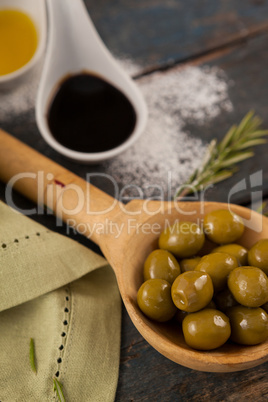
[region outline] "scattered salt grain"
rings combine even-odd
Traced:
[[[138,186],[144,197],[159,196],[164,194],[165,198],[172,196],[177,188],[186,181],[190,174],[200,164],[206,145],[202,143],[201,139],[193,137],[184,131],[184,127],[187,122],[197,125],[201,125],[213,119],[223,111],[232,111],[232,105],[228,97],[228,80],[223,71],[215,67],[199,67],[192,66],[184,68],[175,68],[167,72],[159,72],[144,77],[137,82],[147,102],[149,113],[147,128],[137,142],[127,151],[105,164],[105,169],[122,187]]]
[[[0,90],[0,121],[5,121],[12,120],[16,116],[20,115],[33,110],[34,109],[37,90],[39,84],[41,71],[42,67],[42,62],[33,71],[30,78],[28,78],[22,83],[13,89],[9,90]]]
[[[185,131],[184,127],[188,122],[200,126],[213,119],[223,111],[232,111],[232,105],[228,97],[228,79],[223,71],[216,67],[203,67],[190,66],[183,68],[176,67],[165,72],[157,72],[137,80],[137,84],[144,96],[148,106],[149,114],[147,128],[138,141],[128,150],[114,159],[104,163],[101,170],[112,176],[121,188],[129,185],[139,187],[139,196],[150,197],[156,195],[172,196],[177,188],[186,181],[190,173],[200,164],[206,145],[202,143],[201,138],[195,138]],[[27,112],[33,113],[34,109],[37,90],[40,78],[42,64],[29,81],[20,86],[14,91],[0,93],[0,121],[7,121]],[[142,71],[142,67],[136,64],[128,58],[118,60],[130,76]]]

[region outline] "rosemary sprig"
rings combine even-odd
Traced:
[[[53,378],[53,382],[54,392],[56,392],[59,402],[65,402],[65,400],[62,389],[62,385],[54,376]]]
[[[261,130],[260,128],[262,121],[258,116],[255,116],[253,111],[250,111],[243,119],[238,126],[233,125],[218,145],[217,139],[213,139],[208,146],[202,164],[192,174],[186,183],[180,187],[175,196],[176,199],[180,199],[189,194],[203,190],[207,186],[215,184],[232,176],[237,170],[237,164],[255,155],[251,148],[257,145],[266,143],[266,139],[262,138],[268,134],[268,130]]]
[[[266,201],[264,201],[259,207],[256,211],[257,212],[265,216],[268,216],[267,206],[268,202]]]
[[[32,337],[30,340],[30,346],[29,355],[30,363],[32,370],[35,374],[37,373],[35,361],[35,349],[34,340]]]

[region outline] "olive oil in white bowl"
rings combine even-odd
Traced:
[[[45,0],[0,0],[0,52],[1,56],[0,61],[0,89],[9,89],[19,84],[23,79],[27,78],[32,70],[40,59],[45,50],[47,31],[46,8]]]

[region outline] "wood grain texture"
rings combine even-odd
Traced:
[[[232,124],[237,123],[252,108],[263,120],[263,127],[268,128],[267,106],[268,92],[268,76],[265,68],[268,64],[268,50],[267,45],[268,33],[259,37],[253,38],[243,44],[233,46],[223,52],[218,52],[209,57],[201,58],[193,63],[177,66],[162,73],[167,74],[193,64],[205,68],[206,66],[220,68],[224,72],[229,83],[229,97],[233,105],[233,111],[229,112],[222,110],[220,114],[211,121],[196,125],[190,120],[184,120],[184,130],[194,137],[201,138],[204,143],[208,143],[213,138],[221,139]],[[85,178],[88,173],[93,173],[91,183],[114,197],[114,187],[112,182],[94,174],[103,173],[109,174],[109,163],[92,166],[80,165],[65,158],[50,148],[40,136],[34,118],[34,111],[32,110],[17,118],[7,115],[4,121],[0,121],[1,127],[31,146],[81,177]],[[262,184],[261,189],[264,195],[268,195],[268,170],[267,157],[268,145],[255,147],[255,157],[244,162],[239,165],[239,171],[232,178],[225,181],[223,187],[221,183],[206,191],[205,196],[206,201],[219,201],[226,202],[228,198],[228,193],[231,188],[242,180],[246,179],[246,189],[235,193],[231,199],[233,203],[247,204],[251,202],[250,174],[262,170]],[[136,81],[155,79],[153,74]],[[121,182],[117,181],[120,190],[122,187]],[[178,160],[178,169],[183,161]],[[253,191],[258,190],[261,188],[253,188]],[[178,186],[183,183],[176,183]]]
[[[229,85],[228,92],[229,98],[233,106],[233,111],[229,112],[222,111],[213,121],[202,126],[197,126],[191,123],[191,121],[186,122],[185,129],[194,136],[201,138],[207,142],[214,138],[220,140],[232,124],[237,124],[249,110],[254,110],[262,119],[264,128],[268,128],[268,122],[266,102],[268,98],[268,78],[265,67],[268,63],[268,51],[267,47],[268,35],[265,35],[252,39],[241,45],[230,48],[229,52],[217,53],[216,57],[209,60],[200,59],[200,66],[217,66],[225,72]],[[227,202],[229,191],[239,182],[246,180],[246,188],[239,191],[233,195],[230,202],[247,204],[251,202],[252,192],[261,190],[260,186],[250,188],[250,175],[261,170],[262,180],[262,186],[263,196],[268,195],[268,166],[267,161],[268,143],[254,148],[255,156],[239,165],[239,171],[231,178],[225,181],[223,186],[221,183],[208,190],[205,197],[208,200],[223,201]]]
[[[123,319],[122,326],[124,329],[122,336],[121,359],[119,382],[116,397],[116,402],[122,402],[131,401],[135,402],[142,401],[167,402],[180,401],[228,401],[233,402],[250,401],[255,400],[259,402],[267,401],[268,397],[268,385],[267,378],[268,362],[258,367],[240,372],[232,373],[206,373],[193,370],[180,366],[166,359],[157,352],[145,341],[141,339],[139,334],[134,327],[126,312],[123,308]]]
[[[185,2],[181,0],[171,0],[167,1],[153,0],[138,1],[132,0],[118,0],[114,1],[102,0],[98,2],[91,0],[85,0],[86,4],[93,20],[100,34],[110,50],[118,57],[128,57],[135,60],[137,64],[144,68],[157,68],[178,62],[230,43],[236,40],[268,29],[268,4],[267,0],[259,1],[250,0],[242,2],[238,0],[223,0],[215,2],[208,0],[192,0]]]
[[[144,338],[157,350],[169,359],[181,365],[197,370],[209,372],[229,372],[243,370],[257,366],[268,360],[268,340],[259,345],[255,345],[249,348],[226,343],[221,347],[208,353],[194,350],[188,347],[178,326],[174,323],[161,323],[153,322],[143,315],[137,304],[137,293],[142,281],[142,267],[145,259],[153,249],[157,247],[159,235],[168,225],[172,225],[174,221],[187,219],[193,222],[203,222],[204,217],[207,213],[220,209],[228,209],[242,217],[245,223],[245,230],[238,242],[248,249],[259,240],[263,238],[268,238],[268,218],[264,217],[249,209],[236,205],[211,202],[170,202],[133,200],[125,206],[115,201],[111,203],[111,197],[92,186],[78,176],[67,170],[19,141],[0,129],[0,178],[5,182],[15,179],[14,183],[15,189],[41,206],[47,205],[53,212],[67,223],[71,220],[75,223],[75,227],[86,226],[87,230],[83,231],[84,236],[89,237],[98,244],[115,272],[120,293],[130,316],[134,324]],[[110,224],[121,228],[120,235],[116,235]],[[41,172],[42,178],[37,175]],[[159,229],[154,230],[157,224]]]
[[[140,2],[133,0],[98,1],[86,0],[88,8],[99,32],[110,49],[118,58],[129,57],[137,66],[136,74],[140,74],[151,69],[165,68],[175,63],[187,60],[199,65],[220,66],[234,83],[229,89],[230,97],[235,107],[233,113],[223,113],[212,122],[201,127],[194,127],[189,120],[186,126],[192,134],[207,141],[216,136],[220,137],[231,124],[238,121],[252,107],[264,120],[264,127],[268,127],[267,112],[268,87],[266,66],[268,62],[267,41],[268,0],[250,0],[243,2],[236,0],[207,1],[147,0]],[[135,328],[123,306],[122,338],[120,374],[116,401],[239,401],[249,400],[268,401],[267,363],[252,369],[236,373],[204,373],[188,369],[171,362],[153,349],[141,336]],[[86,167],[75,164],[56,153],[41,138],[36,127],[33,109],[16,117],[6,115],[4,120],[0,122],[1,126],[42,153],[84,178],[88,172],[105,172],[105,166]],[[262,188],[267,193],[268,180],[267,175],[267,146],[257,148],[256,157],[240,165],[241,169],[232,181],[226,181],[224,186],[218,185],[207,195],[207,199],[225,200],[226,190],[245,176],[248,178],[251,172],[264,168],[264,180]],[[51,214],[41,215],[36,214],[31,217],[51,229],[67,235],[98,252],[101,252],[95,245],[63,224],[59,225]],[[14,201],[18,208],[32,208],[36,205],[14,192]],[[96,186],[113,195],[111,183],[103,181],[96,177],[93,182]],[[249,192],[239,193],[234,202],[245,203],[250,201]],[[0,182],[0,199],[6,201],[4,184]]]
[[[90,224],[105,226],[107,218],[110,219],[120,211],[119,202],[97,188],[43,155],[2,130],[0,128],[0,180],[6,183],[10,183],[10,186],[37,204],[44,205],[54,212],[54,214],[67,223],[69,217],[73,221],[76,228],[79,223],[86,224],[89,220],[90,215]],[[95,231],[86,233],[94,242],[98,244],[102,236]]]
[[[267,377],[268,363],[242,372],[232,373],[204,373],[183,367],[172,362],[161,355],[144,340],[132,323],[124,306],[122,306],[123,315],[122,322],[121,355],[119,382],[115,401],[121,402],[134,401],[171,401],[219,401],[242,401],[247,400],[266,401],[268,397],[268,388]],[[68,232],[68,228],[63,224],[57,227],[55,217],[51,215],[36,215],[31,217],[63,235],[67,235],[83,244],[93,248],[89,241],[82,236],[73,232]],[[35,205],[16,193],[14,200],[18,206],[31,209]],[[0,199],[4,200],[4,185],[0,182]]]

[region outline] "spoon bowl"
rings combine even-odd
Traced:
[[[116,272],[120,266],[117,276],[119,280],[120,291],[127,310],[134,324],[143,337],[159,352],[171,360],[186,367],[197,370],[211,372],[228,372],[244,370],[258,365],[268,360],[268,340],[264,343],[253,346],[243,346],[228,342],[219,348],[209,351],[198,351],[191,348],[185,343],[181,328],[177,323],[157,323],[147,318],[140,310],[137,303],[137,292],[143,281],[143,265],[146,258],[154,249],[158,248],[158,240],[160,232],[168,225],[172,225],[177,220],[185,220],[202,223],[205,214],[218,209],[227,209],[237,214],[243,218],[245,225],[245,231],[238,243],[248,248],[262,238],[268,238],[268,219],[249,209],[238,205],[214,202],[179,202],[178,204],[165,202],[150,202],[150,210],[156,213],[149,217],[147,212],[141,215],[132,234],[125,237],[123,241],[127,241],[123,248],[121,256],[114,266]],[[144,207],[144,201],[133,201],[127,206],[135,211],[142,211]],[[113,253],[114,243],[109,241],[103,248],[108,260]],[[146,210],[148,211],[149,207],[147,203]],[[156,233],[157,224],[159,228]]]
[[[0,179],[7,183],[35,202],[44,203],[60,218],[74,227],[100,246],[103,253],[114,269],[122,299],[134,324],[143,337],[157,350],[172,361],[192,369],[211,372],[229,372],[247,369],[268,361],[268,341],[254,346],[241,346],[227,343],[218,349],[206,352],[199,352],[188,347],[184,341],[181,330],[178,326],[167,323],[156,323],[146,318],[138,307],[136,299],[138,290],[143,280],[143,262],[150,252],[157,247],[158,236],[166,225],[171,225],[177,220],[189,220],[201,224],[205,214],[217,209],[228,209],[242,217],[245,225],[245,231],[239,243],[248,248],[262,238],[268,238],[268,219],[250,209],[236,205],[213,202],[170,202],[134,200],[124,205],[72,173],[0,130]]]
[[[38,91],[36,105],[36,120],[42,136],[52,148],[69,158],[82,163],[97,163],[113,157],[122,152],[132,145],[144,130],[147,119],[147,109],[143,97],[135,84],[120,67],[105,46],[97,32],[89,16],[86,8],[82,0],[47,0],[50,29],[46,57]],[[120,145],[116,147],[103,152],[81,152],[70,149],[58,142],[53,136],[49,127],[47,117],[49,105],[64,79],[71,76],[84,73],[93,74],[110,84],[122,93],[131,103],[136,114],[136,123],[134,129],[128,139]]]

